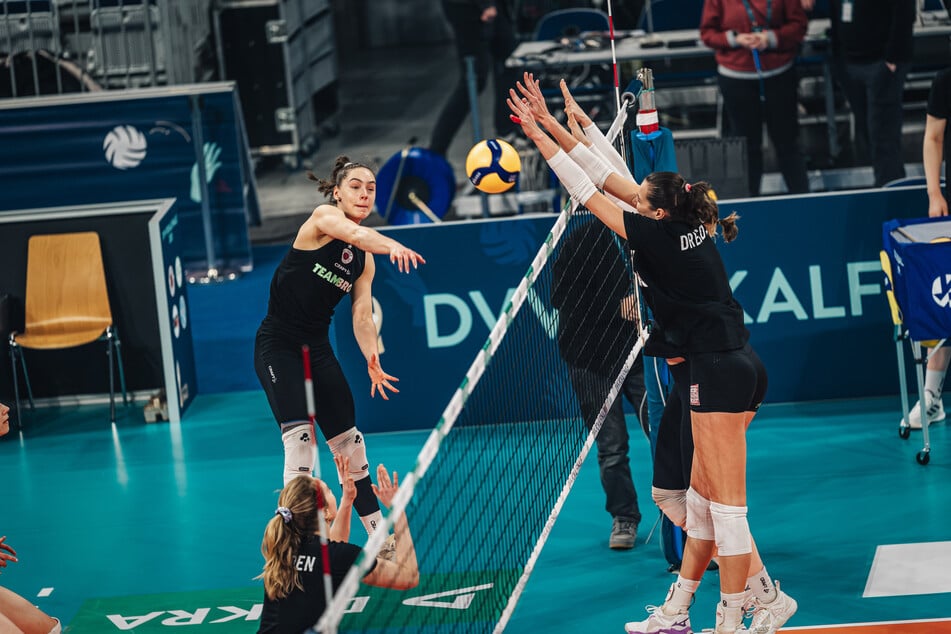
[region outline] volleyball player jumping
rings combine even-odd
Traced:
[[[318,183],[318,191],[333,200],[333,204],[320,204],[301,226],[292,245],[274,273],[270,287],[268,311],[256,334],[254,358],[255,370],[281,431],[284,448],[284,485],[299,475],[311,475],[316,461],[316,445],[310,425],[305,394],[301,347],[308,344],[315,399],[315,420],[333,454],[348,457],[358,493],[354,505],[368,534],[372,534],[382,517],[378,502],[372,490],[364,436],[356,427],[353,395],[329,340],[329,329],[335,308],[345,295],[351,295],[354,336],[366,360],[371,385],[370,394],[388,400],[387,391],[399,392],[393,383],[399,380],[383,371],[380,363],[377,330],[372,318],[372,282],[375,270],[372,254],[386,255],[404,274],[426,262],[420,254],[398,242],[360,224],[373,210],[376,187],[375,173],[367,166],[338,156],[329,181],[307,174]]]

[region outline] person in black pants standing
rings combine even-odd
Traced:
[[[454,137],[470,109],[467,74],[465,58],[471,56],[475,58],[475,67],[477,88],[480,93],[486,85],[490,69],[493,74],[496,96],[493,112],[495,131],[498,136],[507,136],[516,132],[517,128],[510,120],[505,100],[508,88],[515,80],[516,75],[505,68],[505,61],[516,47],[516,41],[511,10],[506,0],[442,0],[443,10],[454,33],[459,66],[459,79],[437,118],[432,134],[429,149],[438,154],[445,156]]]
[[[875,187],[906,176],[901,151],[903,110],[902,105],[904,83],[911,64],[913,51],[913,25],[916,15],[915,0],[832,0],[830,7],[833,50],[849,104],[855,117],[857,140],[866,146],[873,165]]]
[[[552,304],[558,311],[558,350],[568,366],[571,382],[588,430],[593,427],[610,391],[638,337],[634,311],[636,299],[633,288],[633,271],[623,264],[627,256],[620,242],[609,229],[595,219],[580,222],[566,237],[553,266]],[[637,529],[641,519],[636,491],[632,479],[629,456],[629,433],[623,409],[621,394],[639,411],[645,390],[642,356],[638,356],[622,381],[619,393],[606,413],[596,439],[600,477],[606,497],[605,510],[614,518],[608,544],[612,550],[629,550],[636,545]]]

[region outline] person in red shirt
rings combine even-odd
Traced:
[[[718,69],[718,81],[730,129],[734,135],[744,137],[747,142],[749,192],[758,196],[763,169],[762,129],[765,124],[789,193],[805,193],[810,191],[804,158],[798,143],[799,131],[797,94],[799,79],[794,63],[799,48],[805,36],[808,21],[801,0],[707,0],[704,5],[700,28],[701,40],[714,51]]]

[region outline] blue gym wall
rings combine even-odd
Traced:
[[[737,210],[741,217],[737,241],[719,245],[737,297],[745,309],[752,340],[769,370],[768,402],[780,402],[877,396],[899,393],[893,331],[883,291],[879,257],[882,222],[888,219],[920,217],[926,213],[927,199],[923,186],[806,196],[721,201],[721,216]],[[398,274],[384,258],[379,258],[373,293],[382,310],[383,368],[400,379],[400,393],[386,402],[370,398],[365,363],[351,335],[348,301],[341,302],[335,329],[336,347],[356,397],[359,425],[366,431],[430,428],[435,424],[506,302],[556,218],[552,215],[382,229],[424,255],[428,263],[409,275]],[[259,388],[252,366],[253,336],[266,308],[269,279],[286,246],[255,248],[255,270],[234,283],[193,287],[194,330],[200,393]]]

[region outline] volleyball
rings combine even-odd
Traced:
[[[114,167],[121,170],[131,169],[137,167],[145,157],[147,152],[147,142],[145,136],[132,125],[114,127],[106,136],[103,142],[103,148],[106,160]]]
[[[512,145],[500,139],[486,139],[475,144],[468,153],[466,161],[466,172],[470,180],[478,190],[488,193],[501,193],[511,188],[517,180],[521,165],[518,153]]]

